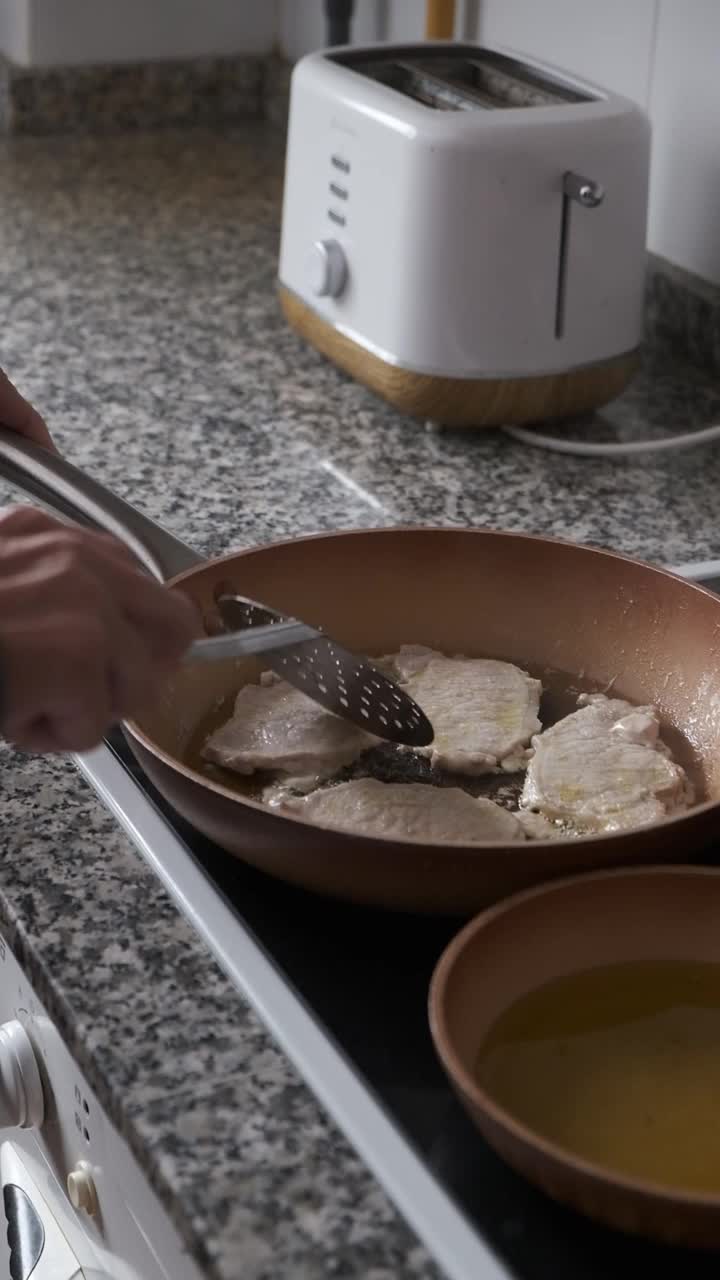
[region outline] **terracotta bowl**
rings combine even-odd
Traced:
[[[453,1087],[477,1128],[506,1162],[556,1200],[614,1228],[666,1242],[706,1248],[720,1248],[720,1195],[703,1195],[667,1189],[589,1163],[536,1134],[495,1103],[474,1078],[473,1070],[482,1042],[496,1019],[517,999],[549,981],[590,968],[620,963],[671,960],[720,963],[720,869],[660,867],[599,873],[566,879],[517,895],[473,919],[450,943],[437,965],[430,988],[429,1017],[435,1047]]]

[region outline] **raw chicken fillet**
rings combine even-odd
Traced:
[[[530,738],[542,728],[538,717],[541,683],[513,664],[490,659],[450,658],[424,646],[403,646],[399,653],[383,660],[432,722],[435,733],[433,744],[417,753],[430,757],[432,766],[474,776],[500,769],[514,772],[524,767]]]
[[[389,839],[401,838],[429,843],[458,842],[469,844],[488,842],[503,843],[525,839],[522,827],[513,814],[487,799],[473,797],[458,788],[448,788],[416,783],[383,783],[373,779],[363,778],[323,789],[301,798],[286,798],[278,806],[282,811],[292,813],[322,825]]]
[[[684,770],[672,760],[668,749],[660,739],[658,714],[653,707],[635,707],[623,700],[597,695],[582,695],[583,707],[532,739],[534,753],[529,763],[520,805],[543,816],[551,822],[566,823],[580,831],[611,832],[656,823],[677,808],[686,807],[692,800],[692,791]]]

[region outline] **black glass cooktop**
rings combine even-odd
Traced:
[[[135,761],[119,732],[107,744],[141,785],[242,922],[342,1052],[437,1179],[502,1260],[511,1275],[526,1280],[597,1280],[607,1277],[647,1275],[704,1280],[717,1275],[718,1255],[702,1255],[648,1244],[593,1225],[552,1202],[508,1169],[479,1137],[453,1096],[435,1056],[425,1013],[431,973],[442,950],[461,925],[455,920],[415,918],[333,903],[276,882],[231,857],[196,832],[162,799]]]

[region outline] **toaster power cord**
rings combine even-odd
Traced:
[[[688,449],[720,439],[720,424],[714,424],[709,427],[655,441],[643,441],[614,444],[607,444],[573,441],[561,438],[547,436],[536,431],[515,426],[506,426],[502,428],[505,433],[526,444],[540,448],[571,455],[595,457],[622,457],[644,453]]]
[[[349,44],[351,39],[351,27],[354,11],[354,0],[325,0],[325,9],[327,45],[331,47]]]

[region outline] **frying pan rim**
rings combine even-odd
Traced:
[[[563,547],[569,550],[619,561],[674,580],[715,600],[717,596],[702,585],[662,566],[614,550],[547,535],[500,529],[490,526],[390,525],[359,528],[336,529],[275,539],[223,553],[191,566],[167,580],[165,585],[171,589],[207,570],[258,552],[337,538],[358,538],[387,535],[439,535],[467,534]],[[375,850],[379,846],[403,845],[409,849],[424,847],[416,840],[400,836],[386,837],[368,835],[339,827],[320,825],[299,815],[275,812],[261,801],[244,796],[194,770],[153,742],[134,720],[123,721],[123,729],[154,757],[189,781],[214,794],[267,816],[297,825],[305,829],[345,838],[351,835],[353,840]],[[511,842],[483,841],[468,845],[453,841],[444,841],[438,847],[464,857],[491,849],[511,852],[528,843],[539,851],[557,849],[560,839],[537,839]],[[720,800],[707,800],[632,831],[647,830],[684,822],[687,818],[720,807]],[[615,832],[595,832],[572,838],[573,848],[600,842],[605,846],[628,836],[628,829]]]
[[[694,1193],[657,1184],[625,1174],[614,1173],[612,1169],[579,1156],[535,1131],[494,1100],[491,1095],[476,1082],[460,1061],[447,1030],[443,994],[452,965],[464,947],[466,941],[493,919],[509,912],[523,903],[553,891],[561,892],[582,883],[584,888],[601,881],[684,875],[693,878],[720,879],[720,868],[691,864],[650,864],[642,867],[624,867],[583,872],[536,885],[512,894],[478,913],[455,934],[437,960],[429,985],[426,1006],[433,1042],[441,1063],[452,1079],[460,1085],[475,1105],[488,1115],[493,1123],[529,1148],[534,1149],[566,1169],[576,1169],[585,1177],[616,1189],[667,1203],[668,1208],[681,1203],[684,1207],[718,1210],[720,1206],[720,1193]],[[441,1051],[438,1039],[444,1043]]]

